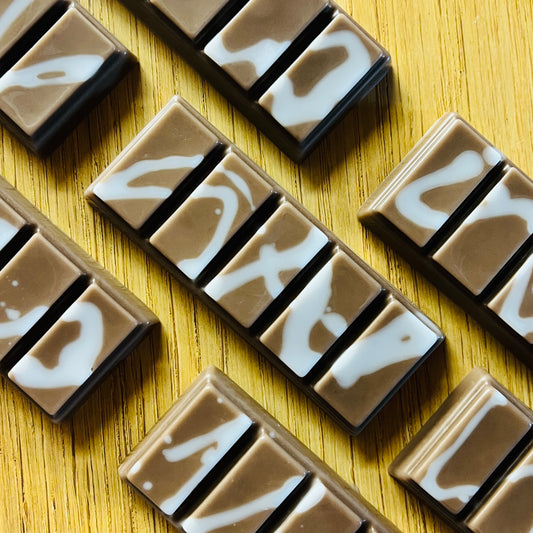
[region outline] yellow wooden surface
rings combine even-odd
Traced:
[[[405,532],[447,532],[447,526],[388,476],[387,466],[472,366],[484,367],[528,405],[533,405],[532,373],[456,306],[359,224],[356,214],[360,205],[426,130],[445,111],[458,110],[527,173],[533,174],[533,45],[532,0],[337,0],[341,5],[392,53],[394,73],[335,129],[303,165],[295,165],[116,0],[80,0],[82,4],[140,58],[141,71],[128,77],[77,129],[50,159],[41,162],[1,129],[0,172],[67,233],[153,309],[162,320],[162,331],[144,343],[113,373],[72,420],[56,427],[2,377],[0,391],[0,532],[159,532],[173,529],[117,477],[117,466],[204,367],[215,363],[345,479],[358,485],[363,495]],[[446,350],[426,363],[358,438],[350,438],[179,284],[86,204],[83,191],[175,92],[186,99],[341,238],[442,327],[448,338]]]

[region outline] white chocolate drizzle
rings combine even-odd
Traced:
[[[223,37],[223,32],[221,32],[210,41],[205,49],[205,53],[221,66],[242,62],[246,62],[252,64],[255,69],[257,77],[262,76],[290,45],[290,41],[279,42],[268,38],[260,41],[246,48],[236,51],[230,51],[224,46]]]
[[[160,509],[168,515],[174,513],[194,489],[248,429],[252,424],[251,419],[243,414],[239,414],[236,418],[217,427],[213,430],[176,446],[163,450],[162,454],[167,462],[174,463],[184,460],[204,450],[201,459],[202,465],[186,483],[182,485],[178,491],[159,505]],[[135,473],[132,467],[131,473]]]
[[[11,2],[0,17],[0,40],[12,25],[34,0],[12,0]]]
[[[273,97],[271,113],[278,122],[285,127],[295,126],[309,122],[319,121],[326,117],[338,102],[359,82],[372,66],[370,54],[363,42],[356,34],[348,30],[342,30],[331,33],[319,35],[308,48],[308,52],[317,52],[340,47],[345,49],[347,56],[344,62],[326,74],[313,88],[309,93],[301,97],[295,95],[293,83],[287,74],[283,75],[274,83],[266,94]]]
[[[276,508],[290,495],[302,480],[302,476],[292,476],[279,488],[265,494],[249,502],[229,510],[220,512],[213,515],[199,518],[192,516],[183,521],[182,526],[187,533],[205,533],[238,523],[257,514]]]
[[[239,211],[239,198],[235,191],[230,187],[222,185],[213,186],[203,183],[190,195],[190,199],[198,199],[211,198],[219,200],[223,203],[223,208],[220,214],[221,216],[210,242],[198,257],[182,260],[177,265],[189,278],[193,279],[200,274],[200,273],[221,249],[226,241]],[[224,169],[222,164],[216,167],[215,172],[223,173],[243,195],[249,204],[252,211],[255,207],[253,201],[251,192],[245,180],[235,172]]]
[[[440,456],[432,460],[420,485],[425,491],[438,501],[443,501],[456,499],[465,504],[473,497],[479,488],[479,485],[459,485],[442,489],[437,480],[440,473],[447,463],[462,446],[490,411],[497,406],[504,406],[508,404],[508,400],[498,391],[494,390],[483,406],[479,409],[467,424],[453,444],[446,449]]]
[[[107,179],[101,181],[94,186],[94,194],[104,201],[146,199],[166,199],[173,193],[171,188],[154,185],[146,186],[130,186],[131,182],[146,175],[157,172],[197,167],[203,159],[202,154],[189,157],[177,156],[170,156],[159,159],[151,159],[136,162],[124,170],[115,173]]]
[[[9,377],[23,387],[42,389],[51,389],[74,386],[78,387],[84,383],[93,372],[95,362],[102,350],[104,341],[104,327],[102,314],[99,308],[92,303],[79,301],[73,304],[62,316],[60,320],[66,322],[80,322],[80,333],[78,338],[61,349],[56,367],[50,368],[45,367],[40,360],[29,354],[23,357],[10,371]]]
[[[266,289],[272,298],[276,298],[285,287],[279,276],[281,272],[297,269],[303,269],[309,262],[327,242],[327,236],[314,225],[304,240],[293,247],[281,251],[277,251],[274,244],[266,244],[260,247],[258,260],[248,264],[232,272],[218,275],[206,286],[205,291],[210,297],[217,300],[250,282],[256,279],[263,278]],[[264,225],[257,233],[259,235],[266,230]]]
[[[323,483],[320,480],[316,479],[313,483],[308,491],[302,499],[294,509],[292,513],[299,514],[304,514],[318,505],[320,502],[326,495],[327,490]]]
[[[11,241],[10,240],[17,234],[18,229],[6,220],[1,218],[0,219],[0,250]]]
[[[520,467],[516,469],[508,475],[506,479],[510,482],[515,483],[527,478],[533,477],[533,464],[528,464],[530,465],[525,465]]]
[[[104,62],[103,56],[92,54],[80,54],[76,55],[59,57],[43,61],[21,69],[11,69],[0,78],[0,94],[11,88],[19,87],[32,89],[45,86],[68,85],[72,85],[85,82],[95,74]]]
[[[331,367],[330,372],[341,387],[347,389],[352,387],[363,377],[374,373],[394,364],[408,360],[423,357],[438,339],[437,335],[417,318],[413,313],[405,311],[376,332],[363,338],[357,340],[343,352]]]
[[[6,312],[9,322],[4,322],[0,323],[0,339],[8,339],[14,337],[19,337],[27,333],[36,322],[45,314],[48,309],[48,306],[37,306],[22,316],[17,309],[7,309]]]
[[[449,214],[432,208],[422,201],[422,196],[431,190],[468,181],[477,177],[482,173],[485,167],[485,161],[489,164],[493,164],[496,159],[501,160],[501,155],[493,147],[487,147],[482,155],[472,150],[465,151],[458,155],[450,164],[424,176],[406,185],[397,195],[395,201],[396,208],[404,217],[420,227],[437,230],[447,221]]]
[[[531,256],[518,271],[510,282],[510,289],[504,301],[498,314],[506,323],[521,335],[525,337],[533,332],[533,317],[524,317],[520,315],[520,309],[526,297],[531,295],[527,294],[528,290],[533,291],[533,288],[529,289],[529,281],[533,273],[533,256]]]
[[[308,285],[289,306],[282,334],[282,344],[279,355],[280,359],[295,372],[298,376],[302,377],[306,375],[322,357],[323,353],[312,350],[308,343],[313,328],[320,322],[336,337],[340,336],[347,326],[347,322],[341,314],[328,312],[328,306],[332,293],[333,264],[331,260],[311,281]]]

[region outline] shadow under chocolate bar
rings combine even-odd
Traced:
[[[483,370],[475,368],[457,387],[388,468],[391,475],[428,504],[456,530],[467,533],[530,533],[533,527],[533,452],[533,412]]]
[[[173,2],[166,0],[120,0],[138,17],[157,33],[270,139],[293,160],[301,161],[350,109],[370,92],[389,71],[390,55],[334,2],[322,0],[210,0]]]
[[[124,76],[137,62],[133,55],[76,2],[60,0],[5,0],[0,7],[0,121],[17,139],[39,155],[47,155],[57,147],[79,122]]]
[[[132,351],[158,322],[157,317],[139,300],[55,226],[7,182],[0,176],[0,370],[57,423],[76,409],[115,365]]]
[[[533,368],[533,182],[458,115],[453,113],[444,116],[435,124],[364,204],[358,214],[361,221],[420,270],[446,294],[484,326],[527,365]]]
[[[220,316],[349,432],[357,434],[406,380],[442,342],[444,336],[435,325],[356,255],[182,99],[175,96],[88,189],[85,196],[98,209]]]
[[[185,533],[202,533],[215,530],[220,533],[235,531],[293,533],[302,531],[346,533],[398,533],[397,528],[381,515],[350,486],[283,427],[247,394],[215,367],[209,367],[195,381],[122,464],[119,469],[120,476],[139,492],[171,523]]]

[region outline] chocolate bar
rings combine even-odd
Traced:
[[[174,2],[170,0],[120,0],[128,8],[155,31],[282,150],[295,161],[302,160],[348,111],[379,83],[389,70],[390,55],[334,2],[323,0],[210,0]]]
[[[533,367],[533,257],[531,253],[533,241],[533,182],[457,114],[448,114],[436,123],[361,208],[358,215],[361,221],[392,246],[493,334],[526,364]]]
[[[0,176],[0,370],[55,421],[60,421],[72,413],[115,365],[132,351],[159,321],[150,310],[56,227]]]
[[[456,530],[471,533],[494,533],[502,531],[517,533],[529,533],[533,527],[533,510],[531,504],[533,496],[533,479],[532,462],[533,412],[483,370],[475,368],[452,393],[389,467],[390,474],[428,504]]]
[[[382,533],[399,531],[367,502],[355,488],[350,486],[284,428],[232,381],[215,367],[209,367],[195,381],[124,462],[119,469],[120,476],[140,493],[171,523],[185,533],[274,531],[281,533],[308,531],[344,533],[367,532]]]
[[[8,0],[0,10],[0,120],[18,140],[40,155],[46,155],[55,149],[78,123],[124,76],[136,63],[135,57],[90,15],[75,2],[42,0]]]
[[[85,195],[90,202],[232,326],[241,335],[351,433],[359,432],[409,376],[442,341],[442,333],[419,311],[349,249],[179,97],[174,97],[88,189]]]

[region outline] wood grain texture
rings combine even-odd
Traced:
[[[117,466],[207,364],[218,365],[346,480],[356,483],[364,496],[407,533],[446,532],[450,529],[388,476],[387,465],[473,366],[483,367],[528,405],[533,405],[533,375],[485,331],[357,222],[356,213],[361,204],[427,129],[443,112],[457,110],[528,174],[533,175],[533,63],[532,10],[529,0],[336,0],[392,53],[394,73],[331,133],[306,162],[298,166],[290,161],[188,66],[116,0],[80,0],[84,6],[139,57],[141,67],[91,113],[53,156],[43,162],[24,149],[7,131],[0,129],[0,173],[155,311],[162,320],[162,331],[145,342],[117,368],[72,420],[56,427],[3,378],[0,383],[0,532],[160,532],[172,529],[145,503],[118,479]],[[82,192],[175,92],[186,99],[341,238],[440,325],[448,337],[446,349],[426,363],[358,438],[350,438],[190,294],[86,204]]]

